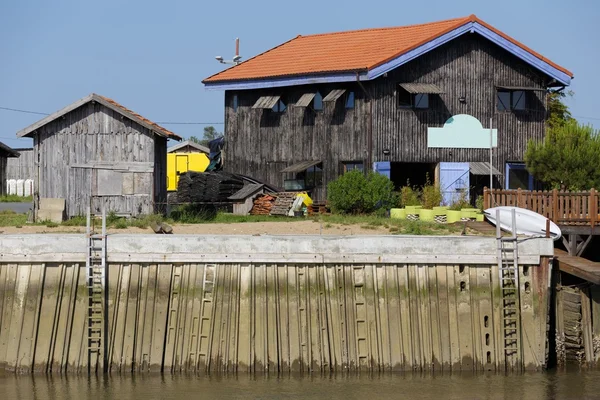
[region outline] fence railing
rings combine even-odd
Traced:
[[[484,188],[484,208],[489,208],[499,206],[515,206],[531,210],[548,218],[560,225],[585,225],[593,227],[598,224],[600,217],[598,214],[600,203],[598,193],[594,188],[587,192],[574,192],[554,190],[550,191],[530,191],[518,189],[514,190],[492,189]]]

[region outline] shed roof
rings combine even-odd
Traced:
[[[167,151],[168,153],[175,152],[180,149],[187,147],[192,147],[200,151],[201,152],[208,154],[210,153],[210,149],[208,147],[204,146],[192,141],[188,140],[187,140],[168,148]]]
[[[92,101],[97,102],[114,111],[136,122],[160,136],[176,140],[181,140],[182,138],[174,133],[127,108],[109,98],[93,93],[85,97],[44,118],[37,122],[17,132],[17,137],[33,136],[36,130],[62,116]]]
[[[553,62],[475,16],[471,16],[416,25],[348,31],[304,36],[300,35],[282,44],[237,65],[209,77],[203,81],[208,87],[229,88],[224,84],[250,80],[264,80],[265,87],[286,86],[292,84],[315,83],[314,79],[316,75],[321,77],[337,74],[337,82],[344,80],[340,73],[348,75],[346,80],[356,80],[356,74],[361,74],[361,79],[373,79],[392,69],[453,39],[468,32],[477,32],[537,68],[551,75],[554,74],[563,84],[568,84],[573,75],[570,71]],[[310,82],[298,81],[287,81],[273,82],[274,79],[305,76],[313,78]],[[254,88],[263,86],[242,86],[238,88]]]
[[[7,157],[20,157],[20,153],[14,149],[8,146],[1,142],[0,143],[0,154],[1,154]]]
[[[254,195],[255,194],[265,186],[262,184],[248,184],[244,186],[243,187],[243,188],[229,197],[230,200],[244,200],[250,196]]]
[[[469,172],[474,175],[489,175],[490,171],[490,166],[489,162],[473,162],[469,163]],[[492,167],[492,171],[493,175],[501,175],[500,171],[498,171],[493,165]]]

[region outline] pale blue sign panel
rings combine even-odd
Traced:
[[[460,114],[452,117],[447,120],[442,128],[428,128],[428,148],[490,148],[490,128],[484,128],[479,120],[472,116],[464,114]],[[492,128],[492,146],[497,148],[497,130]]]

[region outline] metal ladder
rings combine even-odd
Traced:
[[[516,233],[516,218],[515,211],[512,209],[512,235],[508,237],[502,237],[499,223],[496,225],[499,279],[502,299],[502,309],[501,313],[502,325],[502,334],[504,357],[505,365],[506,369],[518,367],[522,366],[521,341],[520,291],[519,282],[518,255],[518,241]],[[500,211],[497,209],[496,221],[500,221],[499,216]]]
[[[106,310],[107,302],[106,277],[106,217],[105,210],[102,211],[102,230],[100,234],[94,232],[92,224],[92,217],[90,209],[88,207],[86,232],[87,244],[86,267],[86,283],[88,294],[87,333],[88,365],[88,373],[97,373],[99,365],[102,365],[103,371],[106,371],[108,366],[106,361],[107,351],[107,343],[106,339],[107,333],[107,323],[108,319]]]
[[[207,372],[209,371],[211,359],[211,348],[209,340],[212,340],[213,312],[214,288],[217,271],[216,264],[206,264],[203,271],[202,290],[202,298],[199,343],[198,357]]]

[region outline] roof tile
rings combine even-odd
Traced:
[[[557,65],[505,34],[478,19],[475,15],[466,17],[416,25],[397,27],[359,30],[303,36],[299,36],[233,67],[216,74],[204,80],[205,83],[257,79],[345,72],[368,71],[448,32],[470,22],[478,22],[532,54],[571,76],[571,72]]]

